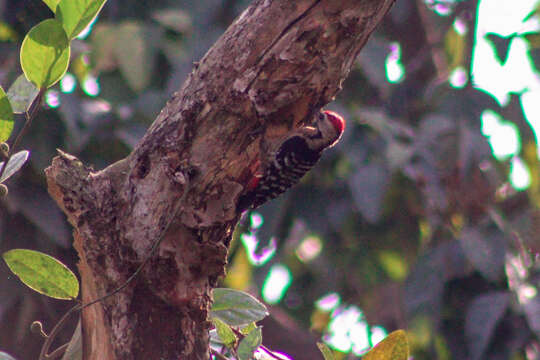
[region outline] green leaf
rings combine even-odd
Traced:
[[[360,167],[353,175],[349,177],[349,185],[355,203],[359,210],[368,222],[375,223],[379,221],[383,213],[385,195],[390,185],[391,177],[391,173],[385,164],[373,162]]]
[[[0,41],[4,42],[8,42],[9,41],[13,42],[18,40],[18,35],[16,31],[8,24],[6,22],[0,21]]]
[[[163,26],[167,28],[175,31],[179,33],[183,33],[187,32],[191,30],[192,24],[191,19],[188,12],[179,9],[172,8],[168,9],[163,9],[155,11],[152,15],[152,18]]]
[[[224,343],[227,347],[231,348],[231,346],[235,344],[237,340],[237,338],[233,331],[229,326],[219,319],[217,318],[212,318],[211,320],[215,327],[218,335],[222,343]]]
[[[487,292],[475,298],[468,307],[465,318],[465,334],[469,350],[470,359],[475,360],[482,359],[485,351],[490,343],[493,339],[494,332],[497,324],[504,315],[509,304],[510,296],[509,292],[496,291],[498,292]]]
[[[466,37],[457,33],[453,27],[450,27],[447,32],[444,40],[444,44],[446,52],[448,67],[449,69],[453,69],[463,64],[466,52],[467,52],[466,41]]]
[[[22,113],[26,112],[29,107],[33,102],[39,92],[35,85],[26,79],[25,75],[20,75],[11,86],[8,91],[7,95],[13,108],[13,113]]]
[[[114,46],[115,56],[121,72],[129,86],[135,91],[141,91],[149,85],[154,68],[157,51],[157,46],[161,41],[162,30],[155,26],[146,26],[140,23],[132,21],[128,21],[121,24],[117,27],[116,37],[116,41]]]
[[[91,45],[92,51],[90,55],[94,70],[97,74],[104,72],[115,70],[117,66],[115,51],[116,36],[117,30],[116,25],[100,22],[94,26],[91,36]]]
[[[243,339],[241,341],[238,347],[237,353],[240,360],[250,360],[253,358],[253,354],[262,343],[262,333],[261,326],[252,331]]]
[[[233,326],[245,325],[255,321],[259,321],[268,315],[266,307],[254,297],[244,292],[226,288],[216,288],[213,292],[214,302],[211,311],[211,316],[219,318],[227,324]]]
[[[407,360],[409,356],[409,347],[407,338],[404,330],[398,330],[391,333],[382,341],[369,351],[366,355],[362,357],[362,360]]]
[[[76,277],[64,264],[52,257],[43,253],[36,251],[24,249],[13,249],[3,254],[4,260],[12,272],[19,277],[21,281],[31,288],[38,292],[53,298],[70,300],[77,297],[79,290],[79,284]]]
[[[22,44],[20,55],[21,65],[27,79],[32,82],[40,89],[48,88],[58,81],[64,74],[68,68],[70,53],[69,41],[62,26],[57,20],[51,19],[47,19],[32,28],[25,37]]]
[[[0,183],[2,183],[10,177],[22,167],[27,160],[29,156],[29,151],[23,150],[13,155],[9,161],[3,174],[0,178]],[[0,170],[2,167],[4,162],[0,162]]]
[[[83,356],[82,355],[82,341],[81,322],[79,318],[77,326],[74,332],[66,350],[61,360],[82,360]]]
[[[321,342],[317,342],[317,345],[319,349],[323,356],[324,360],[333,360],[335,359],[334,355],[330,349],[327,345]]]
[[[224,345],[222,340],[217,333],[217,330],[215,329],[211,329],[209,332],[210,338],[210,342],[214,345]]]
[[[540,315],[539,317],[540,309],[540,298],[537,294],[535,297],[522,304],[522,308],[526,317],[527,322],[531,330],[535,333],[537,337],[540,337]]]
[[[11,134],[14,125],[13,112],[12,107],[8,98],[2,87],[0,87],[0,142],[4,142],[8,139]]]
[[[82,32],[95,18],[105,4],[106,0],[61,0],[58,5],[56,13],[56,18],[62,25],[67,35],[70,40],[74,38]]]
[[[16,360],[15,358],[8,354],[4,352],[0,351],[0,360]]]
[[[255,322],[253,322],[241,328],[240,331],[243,335],[247,335],[248,334],[252,331],[257,328],[257,326]]]
[[[496,281],[501,278],[504,272],[506,248],[506,240],[503,233],[492,228],[481,227],[465,226],[462,231],[458,239],[466,257],[474,267],[477,270],[486,278],[492,281]]]
[[[43,2],[54,12],[52,13],[56,13],[57,6],[60,1],[61,0],[43,0]]]

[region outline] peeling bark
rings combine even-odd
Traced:
[[[66,214],[74,229],[75,246],[79,254],[83,304],[107,294],[124,282],[147,256],[153,244],[167,230],[156,253],[137,278],[118,294],[84,310],[82,316],[84,359],[209,359],[207,312],[211,303],[211,290],[225,270],[228,245],[239,216],[236,212],[236,201],[252,175],[253,166],[264,158],[289,131],[308,120],[335,96],[368,37],[395,0],[258,0],[253,3],[230,27],[195,67],[183,86],[166,105],[133,152],[125,159],[95,173],[69,154],[61,153],[46,170],[49,192]],[[172,226],[165,228],[172,218]]]

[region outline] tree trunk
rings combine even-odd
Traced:
[[[126,280],[149,253],[153,244],[164,234],[158,249],[141,273],[122,291],[83,311],[82,319],[84,359],[209,359],[208,316],[212,290],[218,278],[224,274],[229,242],[240,214],[236,213],[236,201],[253,174],[254,165],[268,154],[290,130],[307,121],[336,95],[367,38],[395,0],[257,0],[236,20],[195,67],[182,87],[165,106],[136,148],[127,158],[95,173],[69,154],[61,153],[46,170],[49,191],[66,214],[74,229],[74,243],[80,257],[79,269],[82,282],[82,302],[87,303],[112,291]]]

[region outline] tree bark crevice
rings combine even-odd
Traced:
[[[135,281],[119,293],[83,311],[82,322],[85,359],[208,359],[208,316],[212,289],[225,270],[228,246],[239,215],[236,211],[237,199],[266,156],[292,130],[308,120],[336,95],[367,38],[395,0],[298,0],[258,0],[253,3],[230,27],[195,67],[182,87],[165,106],[136,148],[127,158],[96,173],[70,155],[61,153],[46,171],[50,193],[66,214],[74,229],[76,249],[79,253],[83,303],[99,298],[122,284],[145,258],[154,243],[163,235],[159,248]]]

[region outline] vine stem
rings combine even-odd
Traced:
[[[268,348],[261,344],[259,347],[264,351],[271,357],[278,360],[282,360],[283,359],[277,356],[270,350]]]
[[[61,330],[62,326],[58,326],[65,322],[73,312],[77,311],[82,305],[78,305],[73,307],[65,313],[59,321],[53,328],[50,333],[47,337],[43,346],[42,347],[39,357],[40,360],[50,359],[53,354],[59,353],[57,348],[51,355],[47,355],[47,352],[54,339],[59,331]],[[66,343],[60,347],[66,349],[67,348]]]
[[[269,349],[265,346],[261,344],[260,346],[259,344],[259,348],[265,352],[271,357],[278,360],[282,360],[283,359],[277,356]],[[231,327],[231,328],[236,335],[242,337],[243,339],[246,335],[243,334],[243,333],[236,329]]]
[[[36,97],[28,109],[25,113],[26,120],[22,128],[19,132],[9,152],[7,157],[4,161],[1,169],[0,170],[0,178],[2,177],[10,160],[12,155],[30,126],[37,113],[39,109],[44,95],[45,89],[40,89]]]
[[[176,204],[165,226],[152,246],[147,256],[139,266],[129,277],[126,281],[111,292],[88,303],[84,304],[79,304],[68,310],[56,324],[51,331],[51,334],[46,339],[43,345],[40,353],[39,360],[47,360],[51,359],[53,354],[56,355],[61,350],[65,349],[67,343],[61,346],[50,354],[47,354],[49,349],[57,334],[63,327],[70,315],[78,311],[81,311],[86,308],[104,300],[116,294],[126,288],[138,275],[152,257],[174,220],[178,214],[187,195],[191,187],[192,181],[190,181],[186,186],[182,196]]]
[[[222,360],[229,360],[229,359],[217,351],[213,349],[211,349],[211,354],[217,358],[217,359]]]

